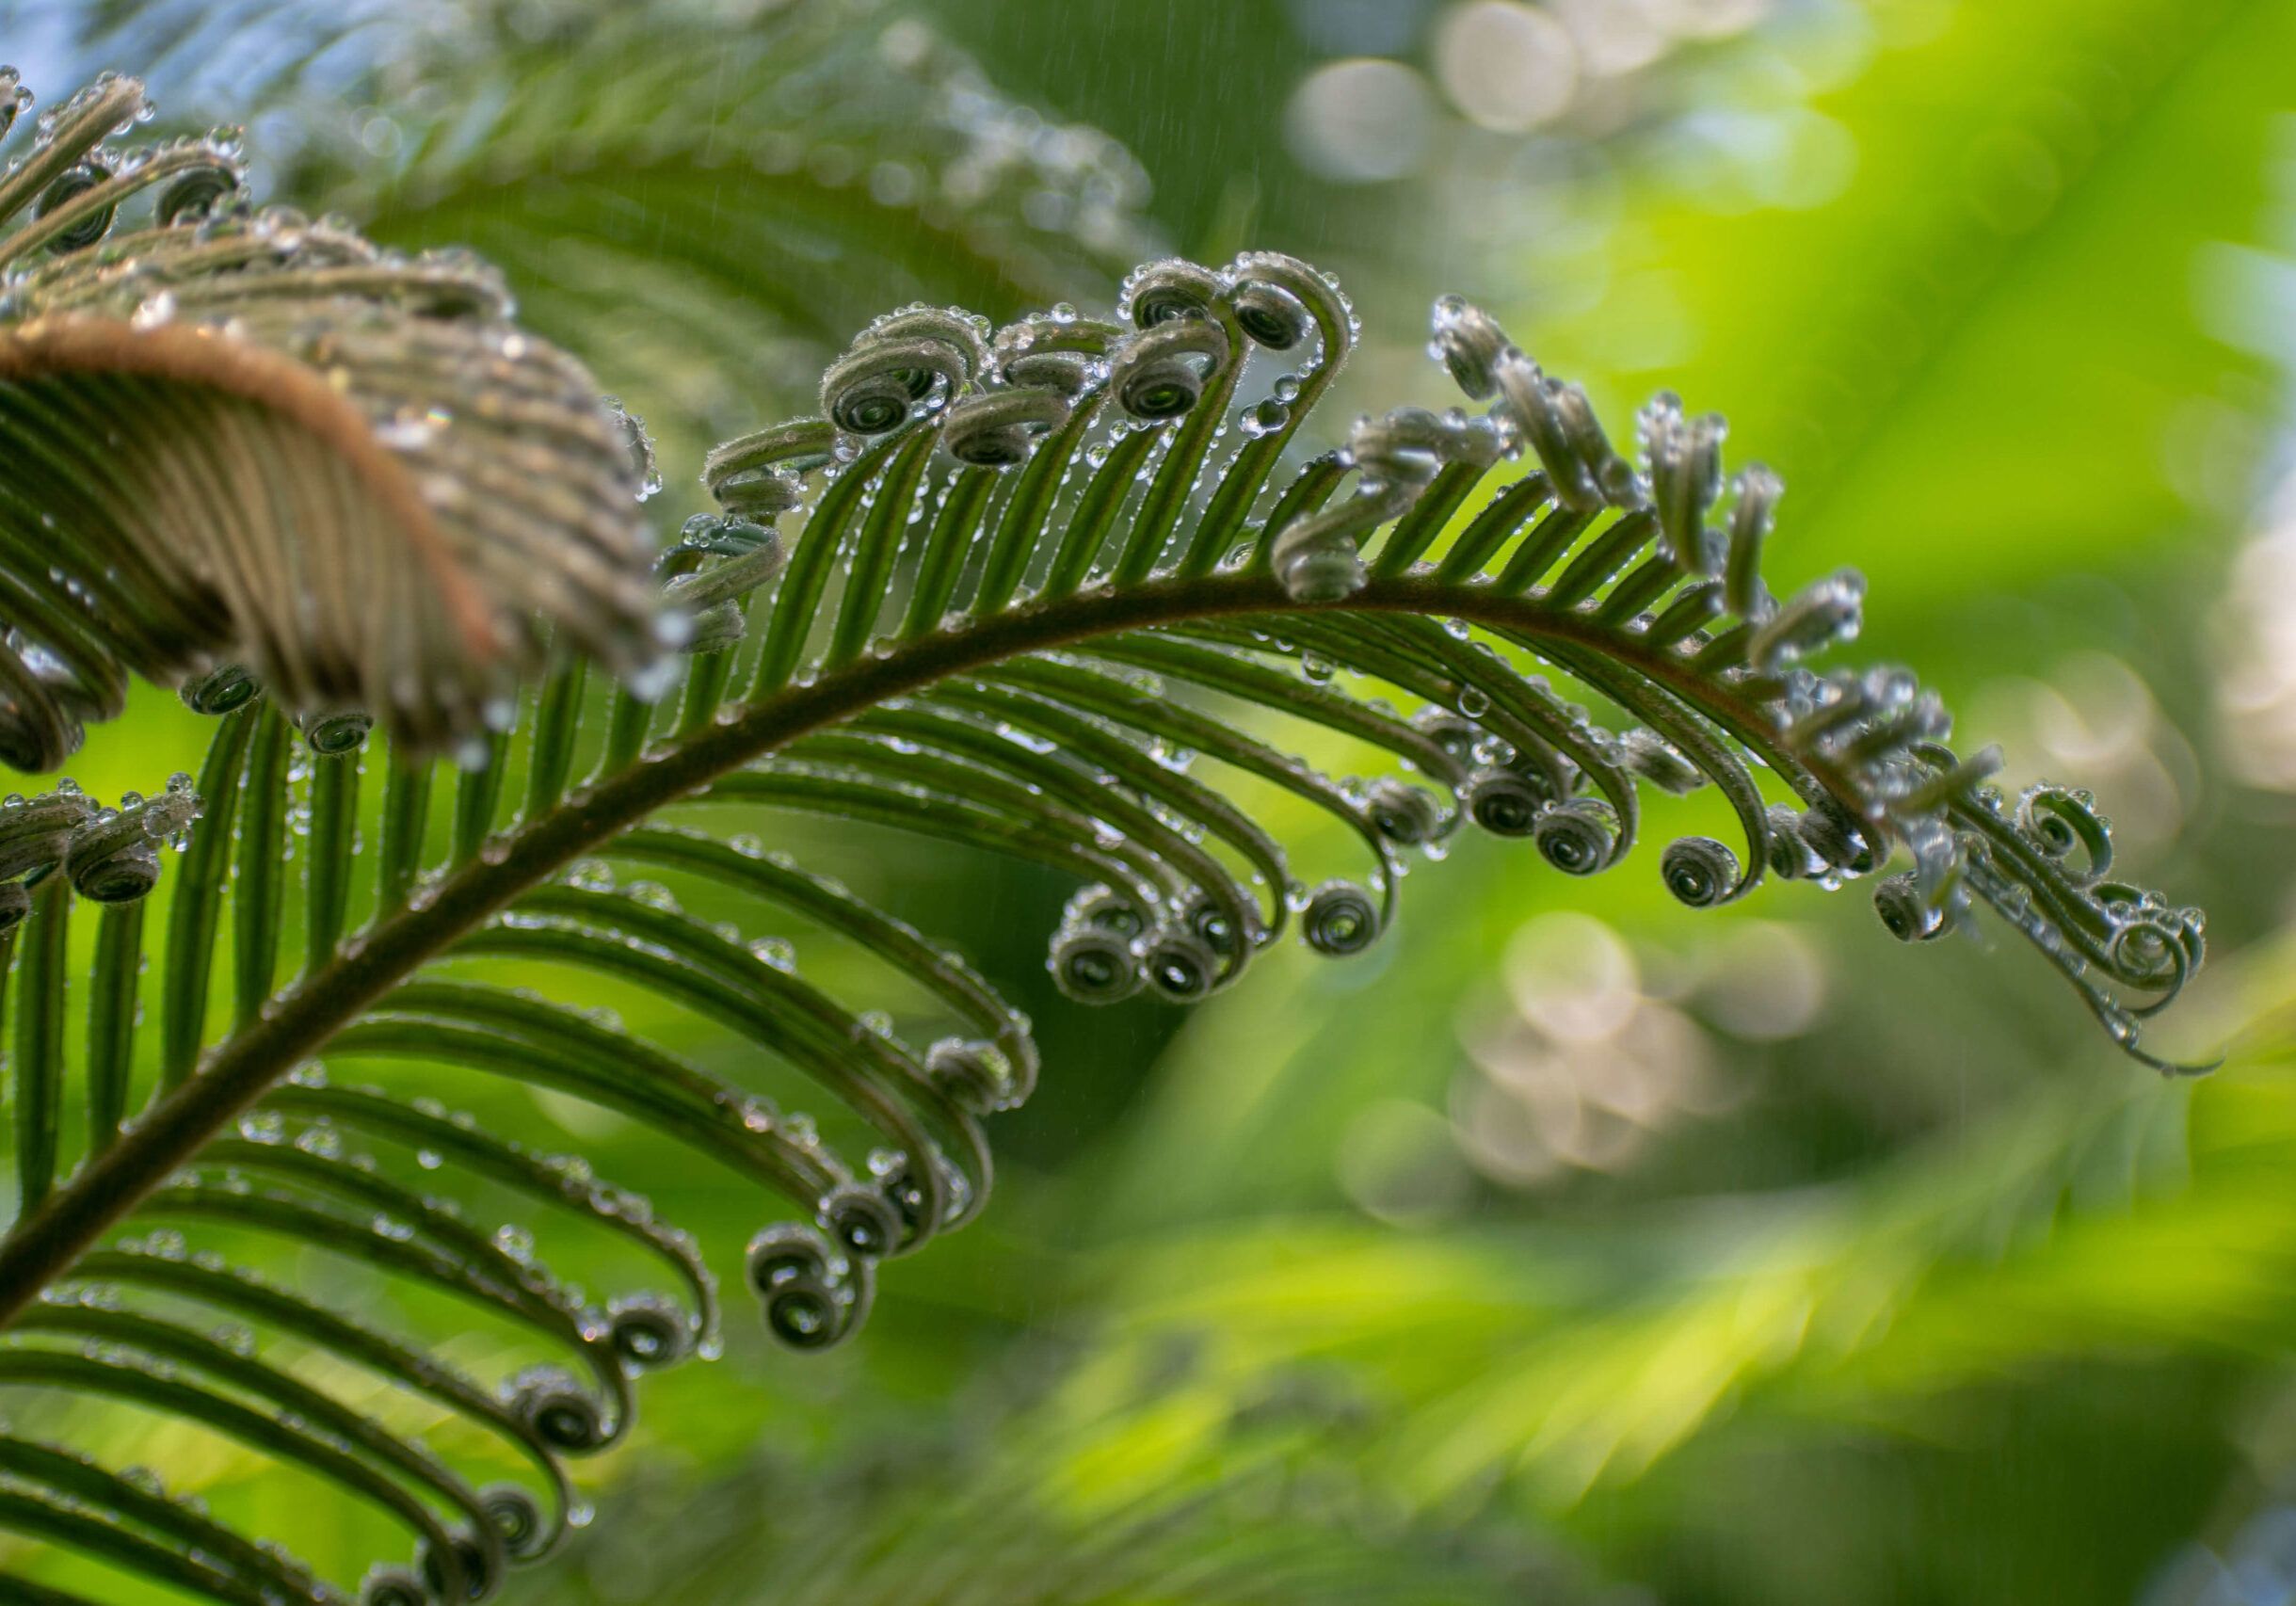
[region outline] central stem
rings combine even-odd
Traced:
[[[507,835],[497,853],[468,861],[442,882],[428,902],[397,909],[280,994],[253,1025],[219,1042],[200,1068],[0,1240],[0,1327],[8,1324],[165,1179],[191,1162],[204,1144],[373,1004],[454,940],[579,857],[727,773],[813,731],[954,674],[1117,632],[1216,616],[1309,612],[1265,574],[1164,580],[1018,606],[781,690],[650,756]],[[1376,580],[1341,602],[1315,605],[1311,611],[1433,614],[1599,648],[1696,704],[1711,700],[1715,686],[1670,653],[1623,650],[1624,639],[1582,615],[1546,609],[1533,600],[1408,577]],[[1817,778],[1854,809],[1854,797],[1822,773]]]

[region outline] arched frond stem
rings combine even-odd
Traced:
[[[1583,614],[1548,609],[1535,599],[1416,575],[1376,577],[1339,602],[1300,603],[1268,574],[1218,573],[1068,595],[1016,607],[786,686],[686,738],[666,746],[538,820],[516,828],[491,849],[343,947],[329,963],[283,990],[268,1012],[219,1045],[195,1073],[0,1242],[0,1325],[5,1325],[99,1237],[267,1090],[437,953],[575,859],[739,767],[898,697],[1007,661],[1186,619],[1351,612],[1462,618],[1533,647],[1581,648],[1614,658],[1718,721],[1753,730],[1764,722],[1755,706],[1732,710],[1687,658],[1629,646]],[[1807,770],[1842,810],[1859,814],[1857,790],[1816,758]]]

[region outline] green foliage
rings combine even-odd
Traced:
[[[400,622],[369,588],[389,532],[344,526],[339,561],[272,575],[282,608],[231,602],[177,657],[142,650],[130,624],[184,611],[165,585],[119,583],[127,613],[83,601],[67,634],[10,650],[71,718],[106,711],[41,679],[46,661],[172,677],[228,651],[255,668],[204,675],[189,698],[223,714],[201,778],[108,811],[66,790],[7,812],[19,1214],[0,1252],[0,1378],[57,1401],[112,1399],[195,1423],[370,1507],[411,1565],[382,1564],[362,1587],[370,1602],[475,1598],[559,1542],[579,1515],[562,1463],[629,1433],[633,1378],[716,1345],[715,1292],[692,1243],[582,1160],[458,1119],[422,1095],[424,1064],[550,1090],[713,1159],[797,1207],[752,1238],[742,1274],[775,1335],[804,1350],[838,1343],[870,1309],[879,1268],[980,1213],[991,1180],[984,1119],[1025,1098],[1038,1071],[1028,1022],[962,960],[811,869],[699,827],[730,804],[884,825],[1045,863],[1081,882],[1048,963],[1072,998],[1194,1000],[1228,986],[1293,923],[1318,954],[1356,954],[1392,923],[1405,853],[1443,848],[1470,823],[1580,876],[1617,865],[1635,843],[1646,792],[1715,791],[1744,846],[1684,836],[1659,856],[1660,878],[1686,905],[1731,903],[1765,875],[1834,884],[1913,859],[1875,898],[1898,936],[1934,937],[1985,906],[2034,941],[2126,1046],[2200,962],[2198,916],[2110,878],[2110,838],[2083,795],[2042,786],[2009,806],[1943,745],[1944,714],[1903,671],[1816,674],[1803,661],[1854,632],[1861,585],[1841,574],[1778,601],[1759,577],[1777,480],[1750,468],[1724,493],[1719,425],[1662,397],[1641,415],[1636,462],[1613,451],[1582,392],[1547,377],[1473,307],[1438,303],[1435,346],[1480,416],[1405,408],[1355,426],[1341,454],[1292,453],[1357,338],[1353,312],[1325,277],[1289,257],[1253,252],[1219,271],[1166,260],[1135,273],[1113,321],[1058,309],[1005,324],[920,307],[877,319],[827,369],[816,417],[728,441],[704,468],[720,511],[692,520],[657,568],[687,659],[667,699],[589,682],[600,641],[640,641],[648,607],[590,632],[551,581],[587,557],[581,512],[546,522],[510,556],[477,528],[457,548],[487,609],[564,647],[490,736],[485,697],[392,698],[487,663],[448,633],[415,632],[351,694],[297,670],[358,618]],[[295,234],[280,277],[320,274],[323,331],[375,326],[377,372],[402,341],[510,338],[467,266],[393,264],[329,227],[229,225],[162,216],[146,237],[74,241],[0,339],[31,355],[7,392],[17,439],[104,397],[52,383],[37,320],[75,312],[130,352],[173,338],[188,294],[220,293],[210,345],[264,347],[261,275],[185,273],[164,316],[73,288],[208,240]],[[133,1477],[10,1434],[0,1521],[106,1564],[223,1600],[339,1598],[295,1565]],[[402,454],[449,450],[442,495],[537,472],[462,372],[435,371],[368,422],[373,439]],[[835,1100],[819,1120],[581,1006],[616,989],[675,1005]],[[265,441],[173,515],[250,535],[253,574],[284,566],[291,520],[250,533],[241,523],[328,458]],[[667,1289],[593,1298],[539,1255],[528,1220],[618,1246]],[[1270,819],[1307,809],[1342,822],[1373,866],[1360,879],[1298,885]],[[542,428],[602,506],[639,479],[602,411]],[[850,1004],[851,968],[801,974],[779,938],[794,923],[942,1034],[922,1048]],[[421,1333],[346,1314],[303,1260],[391,1280]],[[504,1378],[467,1373],[444,1312],[475,1312],[538,1361]],[[1380,774],[1350,780],[1290,758],[1260,716],[1344,737]],[[8,237],[36,245],[130,191],[126,161]],[[163,923],[138,915],[165,836],[189,830]],[[181,533],[116,518],[112,554],[143,562]],[[1594,1465],[1665,1445],[1663,1424],[1591,1441]],[[40,590],[28,523],[0,554],[24,593]],[[337,1084],[318,1059],[388,1067],[388,1089]],[[478,745],[451,782],[423,758],[445,735]],[[69,1075],[68,1018],[85,1003],[88,1076]],[[443,417],[402,439],[395,411],[434,393]],[[73,935],[75,898],[101,905],[85,972]],[[101,159],[66,118],[55,168]],[[364,710],[404,739],[367,764]],[[414,1430],[423,1418],[458,1422],[450,1454]],[[229,407],[204,391],[171,404],[196,421]],[[97,1246],[132,1214],[142,1239]],[[259,390],[258,422],[293,410]]]
[[[1341,1469],[1363,1441],[1361,1402],[1302,1379],[1228,1407],[1183,1390],[1185,1358],[1166,1356],[1144,1365],[1123,1407],[1086,1417],[1051,1405],[981,1409],[974,1436],[909,1437],[827,1468],[798,1468],[762,1457],[742,1466],[698,1503],[673,1481],[639,1473],[618,1501],[617,1522],[649,1527],[659,1538],[637,1566],[616,1559],[561,1569],[558,1599],[606,1604],[675,1598],[706,1606],[750,1600],[762,1576],[784,1600],[810,1606],[860,1599],[1028,1600],[1061,1606],[1180,1601],[1260,1606],[1308,1599],[1371,1606],[1455,1606],[1488,1598],[1493,1582],[1559,1604],[1597,1598],[1552,1545],[1510,1517],[1473,1525],[1465,1533],[1412,1518],[1391,1499]]]

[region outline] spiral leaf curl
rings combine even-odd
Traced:
[[[1112,322],[1079,318],[1065,304],[1045,314],[1023,318],[996,330],[994,345],[995,369],[1007,385],[1049,390],[1070,399],[1105,376],[1107,355],[1124,338],[1124,327]]]
[[[860,437],[882,435],[904,426],[937,391],[944,400],[963,393],[988,362],[984,325],[962,315],[917,307],[878,319],[858,336],[846,354],[824,374],[821,390],[821,410],[838,428]]]
[[[1034,439],[1060,426],[1069,416],[1070,409],[1057,393],[1048,390],[1019,390],[968,397],[954,406],[943,436],[950,456],[962,464],[994,468],[1016,465],[1028,458]]]
[[[820,1234],[807,1228],[784,1225],[762,1230],[749,1244],[747,1261],[748,1282],[759,1297],[769,1330],[795,1349],[816,1350],[833,1346],[854,1331],[867,1312],[872,1287],[867,1260],[854,1261],[833,1253]]]
[[[1726,844],[1710,838],[1685,836],[1669,844],[1662,856],[1662,875],[1669,891],[1682,903],[1693,907],[1710,907],[1728,900],[1743,886],[1738,860]]]
[[[1323,884],[1309,898],[1303,915],[1303,939],[1315,952],[1333,956],[1345,956],[1368,948],[1380,933],[1380,911],[1363,889],[1351,882],[1336,879]]]
[[[1541,854],[1552,867],[1569,875],[1591,875],[1604,868],[1611,858],[1618,835],[1616,812],[1607,805],[1593,799],[1574,799],[1550,805],[1537,816],[1532,834]]]
[[[1146,974],[1131,941],[1105,926],[1094,923],[1067,925],[1054,939],[1047,964],[1063,993],[1082,1004],[1110,1004],[1130,996],[1143,986]]]

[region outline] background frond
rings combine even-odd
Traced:
[[[908,1433],[820,1465],[753,1454],[698,1505],[673,1480],[641,1474],[618,1493],[569,1567],[569,1599],[606,1606],[669,1588],[698,1603],[752,1600],[759,1582],[805,1606],[852,1598],[992,1599],[1026,1606],[1167,1600],[1264,1606],[1308,1599],[1440,1606],[1484,1599],[1502,1586],[1559,1603],[1599,1598],[1600,1587],[1551,1535],[1508,1516],[1457,1529],[1415,1518],[1348,1466],[1367,1426],[1367,1404],[1343,1384],[1305,1368],[1228,1411],[1181,1397],[1195,1372],[1186,1355],[1147,1357],[1112,1400],[1085,1405],[1052,1383],[976,1387],[972,1432]],[[657,1553],[640,1569],[614,1536],[642,1525],[658,1534]]]

